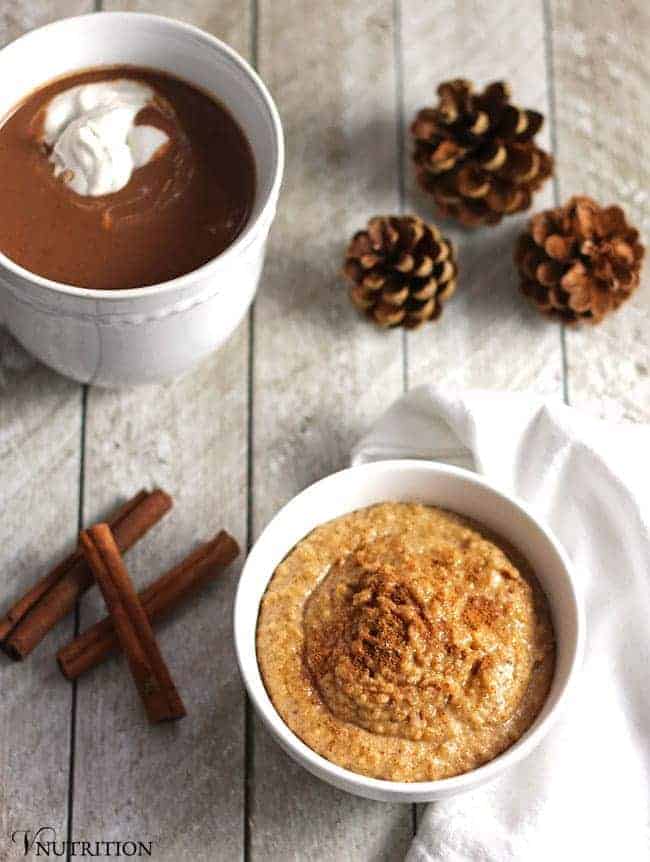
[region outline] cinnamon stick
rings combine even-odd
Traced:
[[[181,718],[187,713],[158,647],[152,628],[123,562],[121,554],[108,524],[101,523],[80,534],[81,547],[104,598],[119,642],[127,658],[133,678],[151,723]]]
[[[212,580],[239,555],[238,543],[225,531],[220,531],[214,538],[198,548],[177,566],[167,572],[138,594],[150,622],[156,621],[174,609],[191,594]],[[61,671],[68,679],[73,680],[100,663],[120,645],[110,617],[93,625],[59,651],[57,657]]]
[[[57,623],[73,609],[77,600],[93,583],[92,574],[79,547],[29,590],[19,601],[15,603],[0,621],[0,645],[7,654],[16,660],[25,659]],[[120,550],[125,552],[142,537],[172,506],[172,498],[162,490],[157,489],[151,492],[142,490],[112,514],[109,521]]]

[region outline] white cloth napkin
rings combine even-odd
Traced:
[[[649,862],[650,851],[650,427],[606,424],[558,403],[545,402],[525,394],[476,391],[453,393],[422,386],[395,402],[353,452],[354,464],[397,456],[441,460],[473,468],[525,500],[552,529],[573,559],[585,601],[588,632],[584,664],[574,691],[549,736],[530,757],[490,785],[426,808],[406,860],[412,862]]]

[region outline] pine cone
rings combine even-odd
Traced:
[[[426,223],[416,216],[381,216],[370,219],[366,229],[355,234],[348,247],[343,271],[351,282],[350,295],[355,306],[382,327],[403,325],[408,328],[415,328],[427,321],[437,319],[441,313],[443,304],[455,291],[457,268],[451,243],[443,237],[435,226]]]
[[[519,239],[515,254],[515,261],[521,273],[521,291],[535,303],[539,311],[552,318],[571,324],[585,322],[596,324],[626,301],[639,284],[641,263],[644,253],[638,231],[627,223],[624,213],[619,206],[601,207],[589,197],[573,197],[565,206],[539,213],[532,218],[526,231]]]
[[[510,103],[509,89],[504,82],[491,83],[479,94],[474,93],[471,82],[459,79],[442,83],[438,88],[439,102],[437,108],[425,108],[419,111],[411,127],[416,146],[413,157],[420,186],[433,196],[440,212],[468,226],[497,224],[503,216],[530,208],[533,194],[552,173],[552,157],[534,144],[533,139],[543,124],[543,115],[535,111],[519,109]]]

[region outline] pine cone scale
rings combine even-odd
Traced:
[[[409,294],[408,286],[400,286],[393,291],[384,289],[382,296],[383,301],[392,306],[402,306],[408,298]]]
[[[479,164],[482,169],[491,173],[500,170],[506,162],[508,156],[506,147],[502,144],[495,142],[491,142],[477,152],[477,159]]]
[[[413,298],[418,301],[425,301],[435,296],[438,289],[438,281],[434,278],[427,281],[420,287],[414,287],[411,292]]]
[[[434,267],[434,263],[432,259],[425,256],[413,270],[413,275],[418,278],[427,278],[432,272]]]

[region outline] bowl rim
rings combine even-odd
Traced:
[[[550,530],[531,510],[528,504],[481,475],[470,470],[438,462],[413,459],[387,459],[352,466],[328,475],[305,488],[278,510],[253,545],[242,570],[235,597],[233,616],[235,651],[240,672],[248,695],[261,718],[283,749],[311,773],[335,786],[376,799],[409,800],[424,801],[457,794],[485,783],[521,761],[540,743],[557,719],[570,691],[574,686],[583,655],[585,639],[585,620],[583,604],[572,564],[566,552]],[[515,507],[520,513],[547,541],[559,559],[569,590],[575,632],[573,642],[568,644],[570,652],[567,673],[557,692],[555,702],[541,720],[536,719],[528,730],[506,750],[481,766],[456,776],[429,781],[403,782],[365,776],[335,764],[313,750],[292,731],[279,714],[265,688],[257,658],[256,644],[253,645],[255,658],[254,667],[249,669],[243,653],[245,593],[247,581],[252,578],[257,561],[256,552],[278,518],[289,509],[320,493],[323,487],[344,474],[354,473],[361,478],[375,472],[409,469],[459,478],[479,486]],[[260,596],[253,633],[255,639],[259,612]],[[261,685],[262,697],[253,683],[258,681]]]
[[[209,274],[212,269],[233,257],[240,255],[255,238],[256,231],[271,217],[277,201],[285,167],[285,146],[283,129],[278,109],[266,85],[251,64],[229,45],[210,33],[194,25],[167,16],[148,13],[123,11],[98,11],[59,19],[28,31],[1,48],[0,53],[21,43],[27,42],[37,33],[54,32],[86,20],[121,19],[125,22],[146,21],[178,30],[195,39],[200,39],[212,46],[248,76],[261,96],[272,126],[275,149],[271,171],[273,179],[256,217],[249,220],[242,231],[230,245],[219,254],[199,267],[176,278],[151,285],[116,291],[85,288],[56,281],[37,274],[15,262],[0,250],[0,265],[19,277],[52,292],[85,299],[118,302],[166,294],[175,290],[181,290],[195,283],[197,279]]]

